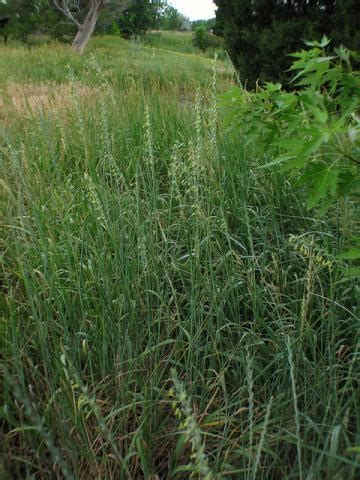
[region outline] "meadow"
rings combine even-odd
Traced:
[[[359,218],[353,203],[344,199],[321,218],[306,209],[307,188],[290,181],[286,173],[260,168],[260,160],[243,137],[227,130],[217,98],[237,81],[227,60],[209,58],[190,48],[188,36],[169,35],[144,43],[105,36],[92,39],[89,49],[81,56],[71,53],[68,46],[52,43],[29,48],[13,43],[0,47],[0,134],[2,234],[1,250],[2,314],[0,326],[0,479],[8,479],[290,479],[355,479],[360,476],[359,397],[359,285],[346,276],[337,258],[357,230]]]

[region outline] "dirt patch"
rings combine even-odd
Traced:
[[[31,84],[23,84],[13,83],[8,85],[5,89],[4,93],[0,94],[0,108],[1,116],[5,116],[13,112],[20,114],[27,114],[41,111],[58,110],[71,105],[74,101],[74,97],[83,98],[91,97],[95,98],[100,95],[100,89],[89,87],[78,82],[74,84],[59,84],[53,83]]]

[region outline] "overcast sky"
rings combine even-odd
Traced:
[[[169,4],[170,3],[180,11],[183,14],[188,17],[192,20],[201,19],[207,19],[215,17],[215,6],[212,0],[170,0]]]

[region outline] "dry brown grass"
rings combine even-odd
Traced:
[[[26,84],[12,83],[8,85],[0,96],[0,117],[5,118],[14,113],[22,116],[42,111],[57,111],[72,104],[74,92],[79,98],[97,98],[100,94],[100,90],[93,87],[87,86],[78,82],[74,84],[59,84],[52,82],[37,84]]]

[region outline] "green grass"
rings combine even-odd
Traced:
[[[1,128],[3,238],[2,253],[3,316],[0,325],[2,387],[1,398],[0,478],[152,479],[195,478],[240,479],[357,479],[359,474],[358,339],[359,315],[358,286],[346,278],[337,255],[357,228],[353,205],[345,202],[322,219],[313,217],[304,207],[307,193],[281,175],[258,169],[258,159],[251,155],[245,139],[230,137],[225,130],[213,96],[231,84],[231,69],[220,61],[215,68],[209,59],[134,45],[105,37],[95,38],[84,57],[73,56],[65,46],[42,46],[28,50],[18,47],[1,48],[0,81],[4,88],[10,82],[36,83],[48,81],[71,83],[74,92],[64,107],[37,112],[13,112]],[[80,83],[96,87],[96,95],[83,97],[76,94]],[[332,262],[331,269],[320,260],[321,255]]]
[[[219,44],[217,48],[212,47],[203,52],[198,48],[193,45],[194,32],[184,32],[162,31],[155,31],[147,33],[143,38],[142,41],[143,44],[158,49],[156,50],[173,51],[190,54],[196,54],[198,59],[200,56],[214,59],[216,57],[223,60],[227,58],[224,48],[222,47],[221,40],[217,37]]]
[[[160,49],[175,51],[185,53],[196,53],[196,50],[193,45],[193,32],[180,32],[158,31],[154,31],[146,34],[144,38],[144,42],[150,46]]]
[[[88,84],[94,83],[94,78],[89,69],[89,61],[94,54],[104,74],[116,86],[124,88],[133,83],[147,89],[152,89],[158,86],[163,87],[168,91],[174,87],[183,91],[196,89],[198,85],[205,86],[211,82],[213,69],[212,60],[204,56],[197,56],[194,52],[187,54],[179,46],[179,51],[174,51],[170,48],[153,48],[140,41],[127,41],[119,37],[101,36],[92,39],[89,47],[82,57],[69,52],[69,46],[58,44],[42,44],[31,47],[21,47],[15,43],[6,48],[0,44],[0,88],[11,82],[19,82],[23,83],[52,81],[62,83],[67,81],[70,67],[78,79]],[[219,61],[223,79],[228,79],[228,86],[233,77],[232,67],[226,62]]]

